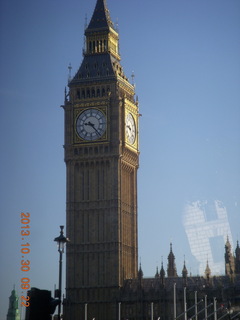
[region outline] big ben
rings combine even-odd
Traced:
[[[69,320],[84,319],[87,311],[88,319],[107,320],[117,319],[118,294],[124,280],[136,278],[138,262],[137,215],[137,171],[139,164],[139,147],[138,104],[135,98],[135,89],[125,75],[120,62],[119,45],[119,36],[111,20],[105,0],[97,0],[96,6],[89,24],[85,31],[85,42],[84,57],[79,69],[69,84],[69,89],[66,93],[64,106],[65,122],[65,141],[64,145],[67,181],[66,186],[67,190],[66,211],[67,234],[70,240],[67,246],[66,283],[66,295],[64,311],[64,319]]]

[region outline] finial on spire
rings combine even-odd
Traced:
[[[87,51],[86,44],[86,38],[84,35],[84,42],[83,40],[84,44],[83,49],[82,48],[83,53],[83,57],[84,56],[86,49]],[[87,13],[85,16],[84,33],[85,35],[85,32],[88,26],[87,21]]]
[[[134,85],[134,81],[135,75],[133,70],[132,72],[132,76],[131,74],[132,82],[133,87]]]
[[[69,70],[68,79],[68,84],[72,79],[71,74],[72,68],[71,63],[69,63],[68,70]]]
[[[115,24],[115,29],[118,33],[119,32],[119,28],[118,17],[117,20]]]
[[[84,32],[87,28],[88,24],[87,13],[85,16],[85,19]]]

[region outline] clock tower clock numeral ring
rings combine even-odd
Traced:
[[[134,118],[131,113],[128,113],[126,117],[126,135],[128,143],[132,145],[135,143],[136,137],[136,127]]]
[[[81,112],[76,121],[76,130],[79,137],[86,141],[94,141],[100,139],[104,134],[106,130],[107,123],[106,118],[106,116],[101,110],[93,108],[89,108]]]

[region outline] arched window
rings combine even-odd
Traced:
[[[102,96],[105,96],[105,90],[106,89],[102,88]]]
[[[92,88],[92,97],[95,97],[95,90],[96,89]]]
[[[100,89],[97,89],[97,97],[100,97]]]

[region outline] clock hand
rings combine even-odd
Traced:
[[[131,131],[131,127],[128,125],[127,124],[127,128]]]
[[[84,124],[87,126],[91,126],[96,132],[100,137],[101,135],[95,127],[95,124],[94,124],[89,121],[89,122]]]
[[[101,135],[97,129],[96,129],[94,125],[93,124],[93,128],[100,137]]]
[[[85,123],[85,126],[89,126],[94,127],[94,124],[89,121],[88,123]]]

